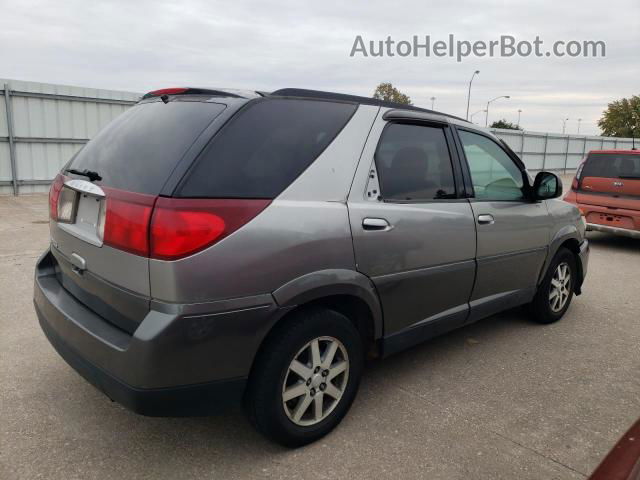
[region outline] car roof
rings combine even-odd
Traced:
[[[370,105],[396,109],[397,110],[404,110],[421,112],[444,116],[464,122],[468,122],[466,120],[449,114],[405,104],[383,100],[368,97],[353,95],[324,91],[295,88],[284,88],[273,92],[268,96],[307,98],[341,101],[355,103],[363,105]]]
[[[459,117],[445,113],[405,104],[368,97],[324,91],[298,88],[283,88],[269,93],[262,91],[256,91],[226,88],[175,87],[171,87],[152,91],[142,96],[141,100],[155,99],[165,95],[196,95],[250,99],[258,97],[279,97],[302,98],[337,101],[376,106],[399,110],[418,112],[442,116],[472,125],[472,123]]]
[[[612,149],[610,150],[593,150],[589,151],[589,154],[629,154],[640,155],[640,150],[628,150],[616,149]]]

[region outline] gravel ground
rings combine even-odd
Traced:
[[[46,196],[0,197],[0,447],[0,479],[179,478],[297,478],[562,479],[585,478],[640,413],[640,241],[591,233],[592,250],[589,275],[582,295],[575,300],[565,318],[555,325],[541,326],[530,323],[519,309],[471,325],[381,362],[370,364],[350,414],[336,431],[318,443],[296,450],[287,450],[271,444],[255,433],[238,409],[217,417],[176,419],[146,418],[129,412],[109,400],[77,375],[53,350],[39,328],[32,305],[32,276],[35,260],[48,243],[47,204]]]

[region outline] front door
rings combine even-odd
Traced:
[[[472,290],[475,272],[475,223],[470,205],[461,192],[461,171],[453,141],[453,134],[448,124],[415,124],[385,121],[378,117],[364,151],[348,203],[357,266],[358,270],[371,278],[380,296],[385,320],[385,337],[397,336],[401,348],[465,323],[468,313],[468,300]]]
[[[470,201],[477,226],[477,276],[470,303],[471,307],[470,322],[510,307],[525,303],[532,299],[543,263],[546,257],[551,227],[551,218],[544,202],[533,202],[525,198],[523,171],[500,145],[489,136],[459,128],[458,132],[466,159],[474,193]]]

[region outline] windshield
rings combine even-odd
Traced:
[[[157,195],[174,168],[187,150],[208,125],[225,109],[225,105],[217,103],[197,101],[181,101],[176,99],[166,104],[161,101],[139,104],[132,107],[113,121],[96,135],[76,156],[65,168],[79,172],[88,171],[99,184],[130,191]]]

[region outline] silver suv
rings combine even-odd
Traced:
[[[152,92],[104,129],[67,163],[50,190],[51,245],[36,265],[34,303],[43,331],[64,360],[113,400],[144,415],[207,414],[228,403],[242,401],[255,426],[273,440],[292,447],[308,443],[328,433],[339,423],[355,398],[365,359],[385,357],[448,331],[512,307],[528,304],[535,321],[548,324],[561,318],[580,289],[587,271],[588,247],[579,209],[558,199],[562,185],[556,175],[541,171],[533,182],[519,158],[497,137],[463,120],[436,112],[359,97],[290,88],[269,93],[176,88]]]

